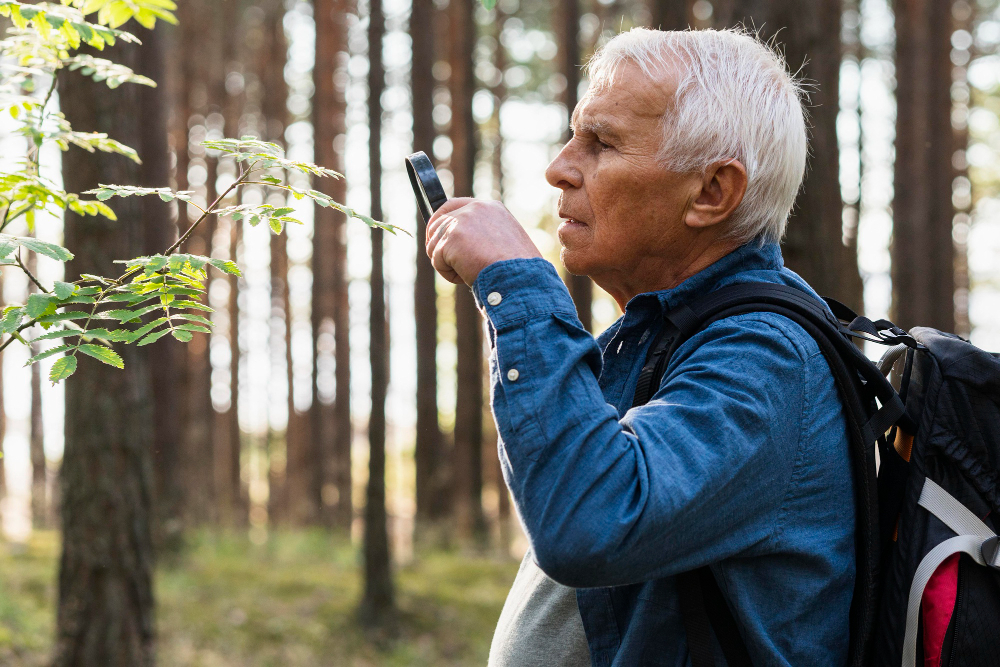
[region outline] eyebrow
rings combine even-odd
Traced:
[[[597,135],[616,140],[621,138],[620,132],[608,121],[599,119],[594,119],[580,120],[577,113],[574,112],[571,122],[571,127],[575,133],[580,132],[588,132]]]

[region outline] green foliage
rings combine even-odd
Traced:
[[[105,134],[74,131],[63,114],[48,109],[59,70],[67,69],[112,88],[128,83],[155,86],[155,82],[109,60],[73,52],[84,44],[100,49],[119,40],[138,44],[138,38],[118,28],[132,19],[149,29],[159,20],[175,23],[173,0],[62,0],[61,4],[45,2],[30,4],[13,0],[0,0],[0,16],[9,17],[14,26],[0,43],[0,111],[15,120],[30,149],[14,171],[0,173],[0,264],[19,267],[41,291],[30,295],[26,303],[9,305],[0,315],[0,351],[14,341],[50,345],[27,361],[28,365],[58,355],[49,376],[54,384],[74,374],[81,354],[120,369],[125,363],[112,344],[148,345],[167,335],[186,343],[196,334],[211,333],[210,307],[204,304],[209,266],[226,274],[241,276],[239,268],[232,261],[177,252],[193,231],[211,215],[221,215],[255,226],[263,222],[277,235],[290,223],[301,224],[293,207],[267,204],[221,206],[221,200],[247,186],[281,189],[297,200],[306,199],[395,234],[396,228],[354,211],[318,191],[297,189],[286,185],[289,172],[316,178],[343,178],[339,173],[314,164],[288,159],[280,146],[251,137],[203,142],[206,149],[237,162],[239,177],[217,201],[203,209],[188,191],[105,184],[85,193],[94,200],[68,193],[40,175],[41,147],[50,143],[65,151],[73,148],[119,154],[139,163],[137,152]],[[201,211],[201,215],[173,245],[160,254],[121,261],[123,272],[115,277],[84,274],[72,282],[57,281],[48,289],[22,263],[22,252],[35,253],[64,263],[74,257],[68,249],[30,236],[15,236],[3,231],[16,221],[22,221],[32,234],[38,212],[60,214],[65,211],[117,220],[108,199],[135,196],[158,196],[164,203],[177,202]]]

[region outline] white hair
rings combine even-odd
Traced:
[[[664,140],[660,153],[665,168],[681,173],[702,172],[712,164],[738,159],[747,169],[748,183],[745,196],[729,220],[727,236],[742,243],[754,240],[780,242],[804,174],[808,149],[803,86],[788,72],[782,55],[742,29],[666,31],[636,28],[612,38],[586,65],[595,92],[611,85],[618,70],[627,63],[634,63],[654,81],[662,80],[664,72],[676,72],[677,82],[675,98],[663,117]]]

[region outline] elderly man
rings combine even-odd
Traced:
[[[747,34],[731,31],[662,32],[637,28],[610,41],[590,62],[591,88],[573,113],[573,137],[547,169],[547,180],[559,190],[561,260],[571,273],[588,275],[621,305],[624,315],[596,340],[582,328],[563,282],[510,214],[498,203],[455,198],[429,221],[427,253],[442,276],[471,286],[490,326],[492,399],[504,472],[530,545],[494,637],[491,665],[686,665],[689,647],[679,609],[676,575],[708,565],[731,610],[750,657],[758,665],[840,665],[846,662],[854,569],[854,506],[845,419],[828,366],[814,340],[796,324],[776,314],[750,313],[719,320],[685,342],[672,357],[651,401],[631,408],[637,377],[667,311],[726,284],[754,282],[779,283],[813,291],[784,265],[778,245],[803,174],[807,150],[801,92],[779,56]]]

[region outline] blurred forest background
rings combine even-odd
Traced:
[[[414,149],[431,154],[449,194],[503,199],[545,254],[557,262],[555,191],[544,183],[543,170],[568,135],[568,114],[587,88],[580,67],[603,41],[636,25],[675,29],[744,25],[774,42],[811,85],[811,165],[784,245],[786,260],[821,292],[904,326],[927,325],[960,333],[986,349],[1000,350],[1000,11],[997,0],[501,0],[491,9],[473,0],[178,0],[178,26],[159,23],[153,32],[128,23],[144,46],[115,45],[112,56],[162,84],[157,88],[104,90],[68,72],[57,90],[62,111],[84,130],[101,128],[137,149],[145,164],[114,173],[121,183],[194,191],[204,207],[236,179],[237,164],[199,146],[202,140],[251,135],[282,145],[290,156],[342,171],[347,178],[310,186],[414,234],[392,236],[305,202],[278,200],[307,222],[279,236],[222,217],[199,229],[188,250],[239,262],[244,277],[213,276],[207,296],[216,330],[184,345],[167,337],[133,354],[124,372],[95,365],[56,387],[43,380],[53,359],[24,369],[28,351],[15,345],[3,351],[0,391],[0,665],[148,664],[154,654],[161,665],[485,665],[492,631],[526,545],[502,480],[487,398],[482,324],[469,291],[434,278],[402,161]],[[125,224],[143,226],[148,252],[168,244],[198,216],[182,202],[111,202]],[[43,173],[73,189],[87,188],[112,158],[57,152],[43,157]],[[584,278],[566,277],[584,323],[596,333],[617,319],[617,306]],[[32,287],[21,271],[2,270],[2,301],[22,303]],[[109,626],[124,662],[108,662],[86,627]],[[0,119],[0,171],[25,148]],[[62,265],[42,256],[31,269],[48,281],[61,277]],[[61,242],[63,220],[40,219],[39,237]],[[135,465],[104,465],[105,452],[131,452]],[[88,246],[77,237],[75,270],[87,270]],[[266,193],[249,186],[243,201],[259,202]],[[90,603],[91,621],[79,618],[79,600]]]

